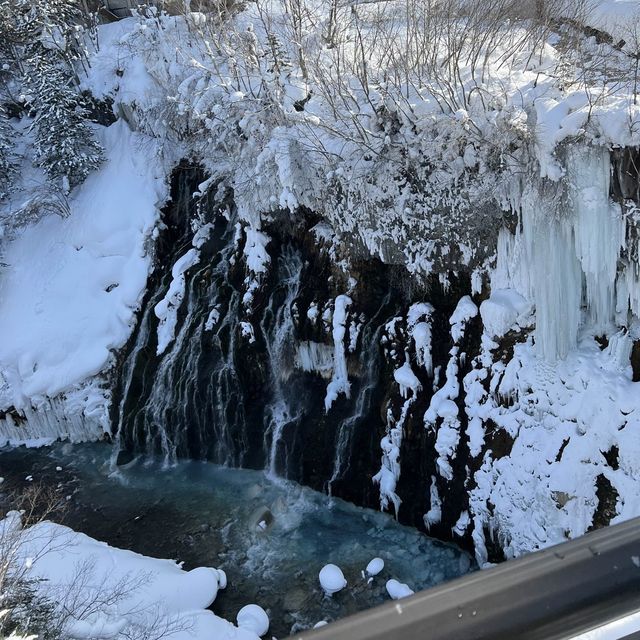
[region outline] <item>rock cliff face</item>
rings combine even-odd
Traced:
[[[222,464],[262,469],[364,505],[378,507],[381,497],[393,512],[396,499],[399,520],[424,528],[423,516],[430,508],[429,484],[436,471],[435,431],[426,430],[423,417],[435,389],[444,381],[452,343],[450,319],[461,297],[470,290],[469,277],[454,278],[445,291],[437,279],[419,286],[402,267],[385,264],[375,258],[356,260],[347,276],[336,264],[336,247],[327,227],[308,215],[295,224],[283,211],[265,230],[270,267],[247,304],[246,235],[235,222],[232,204],[190,199],[202,177],[197,170],[182,167],[173,176],[173,200],[164,213],[165,229],[158,243],[157,261],[137,328],[122,356],[112,407],[120,462],[139,451],[160,453],[170,462],[177,457],[205,458]],[[166,349],[159,354],[159,304],[175,286],[175,267],[195,237],[190,222],[198,218],[208,237],[198,249],[198,262],[184,272],[183,294],[170,301],[176,312],[175,331]],[[464,488],[468,450],[463,440],[451,446],[452,477],[440,527],[442,537],[448,537],[466,503]],[[479,349],[480,325],[476,307],[468,300],[474,314],[458,343],[460,351],[471,355]],[[459,380],[469,370],[471,358],[461,358]],[[429,336],[414,341],[417,327]],[[409,371],[409,386],[397,371]],[[423,364],[410,373],[417,357]],[[347,379],[337,380],[342,366]],[[379,443],[395,441],[391,449]],[[426,352],[418,356],[415,344]]]
[[[307,210],[272,212],[257,232],[237,215],[232,192],[200,191],[207,174],[185,162],[173,172],[171,202],[165,207],[155,244],[155,263],[133,333],[109,375],[114,464],[141,452],[162,455],[168,464],[180,457],[211,460],[229,466],[261,469],[363,505],[388,510],[401,521],[474,550],[480,562],[514,556],[638,513],[636,446],[640,412],[635,382],[640,376],[633,265],[637,263],[635,219],[636,152],[625,148],[606,157],[585,153],[583,166],[569,170],[578,177],[552,187],[557,190],[583,189],[573,200],[539,185],[540,192],[505,218],[506,226],[486,230],[486,252],[497,256],[487,272],[452,261],[425,279],[414,275],[389,252],[384,262],[348,237],[338,236],[327,222]],[[72,414],[65,398],[37,411],[8,410],[0,418],[0,433],[7,437],[98,439],[106,425],[94,424],[81,412]],[[590,223],[594,245],[580,254],[580,223]],[[532,209],[558,206],[547,229]],[[559,270],[557,260],[570,260],[576,271]],[[583,167],[605,162],[606,171],[585,172]],[[611,260],[611,272],[598,268],[600,258]],[[553,350],[563,343],[568,350],[562,359]],[[607,233],[612,225],[625,237]],[[589,218],[589,203],[595,203],[595,215]]]
[[[587,477],[585,494],[549,477],[570,475],[578,450],[587,446],[577,417],[565,415],[551,402],[537,413],[531,410],[532,381],[517,371],[544,369],[548,386],[566,385],[569,400],[577,398],[568,374],[529,355],[543,338],[536,335],[532,305],[513,290],[492,287],[471,270],[444,271],[420,282],[401,265],[387,264],[361,250],[350,254],[348,244],[338,239],[327,224],[308,212],[294,217],[284,211],[274,214],[256,237],[236,219],[232,197],[223,202],[190,197],[204,179],[199,170],[184,165],[173,174],[173,200],[164,213],[165,228],[158,242],[157,262],[137,328],[121,358],[112,411],[118,459],[123,462],[134,452],[156,452],[170,462],[178,457],[206,458],[222,464],[266,470],[362,505],[388,509],[402,521],[475,550],[480,561],[495,560],[554,542],[615,518],[622,486],[611,480],[618,461],[611,465],[611,437],[586,420],[595,472]],[[611,198],[630,197],[630,153],[617,151],[613,156]],[[627,346],[590,351],[594,359],[620,358],[620,381],[628,380],[633,330],[624,327],[619,337]],[[544,502],[537,517],[541,531],[523,533],[516,511],[506,500]],[[523,436],[531,433],[560,443],[551,459]],[[526,468],[520,478],[512,467]],[[536,456],[546,457],[541,471]],[[548,421],[556,421],[550,437]]]

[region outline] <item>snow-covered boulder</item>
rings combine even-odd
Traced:
[[[371,560],[368,564],[366,568],[366,572],[368,576],[375,576],[379,574],[383,570],[384,566],[384,559],[377,557]]]
[[[507,333],[520,317],[526,314],[531,310],[531,304],[516,291],[512,289],[501,289],[492,292],[490,298],[482,302],[480,306],[480,311],[485,333],[491,337],[501,337]]]
[[[326,594],[331,595],[339,591],[348,585],[341,569],[337,566],[333,564],[326,564],[321,570],[319,574],[319,578],[322,589],[324,590]]]
[[[390,597],[395,600],[410,596],[415,593],[407,584],[401,583],[395,579],[390,579],[386,584],[386,589]]]
[[[264,635],[268,632],[270,621],[265,611],[258,605],[254,604],[250,604],[243,607],[237,614],[237,625],[238,627],[252,632],[260,636]]]

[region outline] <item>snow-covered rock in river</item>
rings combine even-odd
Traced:
[[[407,597],[415,593],[407,584],[401,583],[395,579],[389,579],[386,584],[386,588],[387,592],[392,599],[396,600]]]
[[[268,632],[269,626],[269,618],[263,608],[255,604],[250,604],[243,607],[237,614],[237,623],[238,627],[252,632],[259,636],[263,636]]]
[[[319,574],[319,580],[322,588],[326,594],[331,595],[341,590],[347,586],[347,582],[341,569],[337,566],[333,564],[326,564],[321,570]]]
[[[368,564],[366,568],[366,573],[370,576],[375,576],[379,574],[384,568],[384,559],[377,557],[371,560]]]

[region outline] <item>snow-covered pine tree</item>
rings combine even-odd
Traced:
[[[83,14],[77,0],[0,0],[0,60],[4,59],[3,72],[15,88],[14,95],[23,95],[27,98],[24,106],[36,117],[30,129],[34,134],[34,160],[65,192],[82,182],[91,171],[98,167],[102,159],[102,151],[87,121],[87,112],[84,101],[77,88],[77,67],[85,61],[86,55],[83,40]]]
[[[54,603],[42,596],[37,589],[38,581],[21,578],[16,580],[3,580],[3,589],[0,599],[0,637],[9,640],[59,640],[62,636],[59,622]]]
[[[89,173],[99,167],[103,159],[102,147],[96,140],[87,120],[87,110],[84,102],[74,85],[71,72],[47,54],[35,55],[30,59],[26,79],[30,100],[36,115],[30,130],[35,130],[34,144],[35,148],[34,158],[35,164],[43,168],[51,179],[60,181],[59,185],[65,192],[83,182]]]

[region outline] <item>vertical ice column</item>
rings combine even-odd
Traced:
[[[531,189],[525,191],[522,200],[522,210],[523,236],[525,247],[522,258],[528,272],[536,308],[536,319],[535,340],[537,353],[542,357],[551,361],[563,358],[576,343],[579,324],[582,288],[582,272],[574,249],[572,217],[569,212],[558,212],[556,199],[541,189]]]
[[[605,330],[611,326],[615,315],[615,283],[620,250],[625,244],[625,223],[618,206],[609,199],[610,177],[610,155],[607,147],[581,146],[569,147],[566,160],[568,201],[573,221],[575,252],[580,262],[585,281],[586,305],[590,321],[597,330]]]

